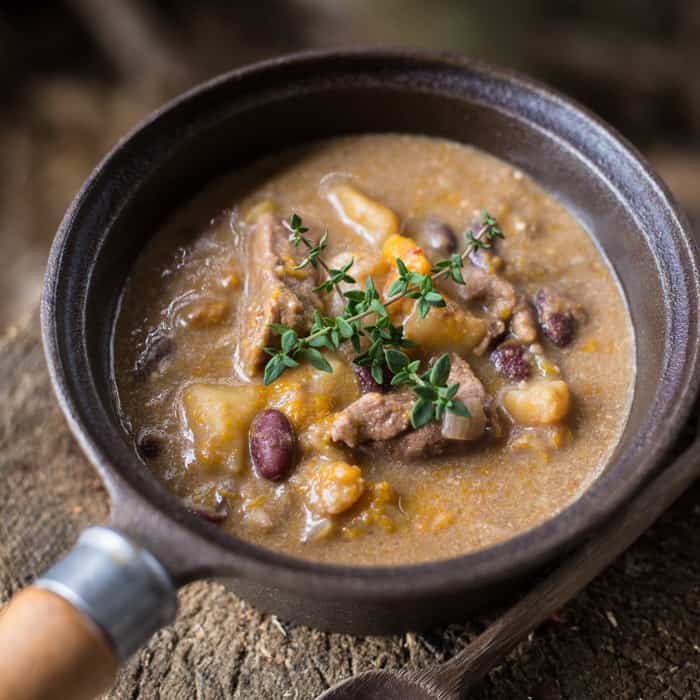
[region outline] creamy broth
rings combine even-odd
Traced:
[[[146,467],[186,505],[238,537],[303,558],[360,565],[411,563],[455,556],[497,543],[542,523],[577,498],[598,475],[613,451],[627,418],[634,375],[634,341],[627,310],[615,277],[587,234],[566,209],[519,170],[477,149],[444,140],[410,135],[384,134],[346,137],[316,143],[252,164],[221,179],[175,213],[147,245],[126,287],[114,339],[115,374],[123,420]],[[393,305],[391,319],[420,341],[420,349],[407,351],[424,365],[444,351],[483,389],[482,401],[486,425],[476,439],[444,441],[439,424],[425,454],[406,454],[410,425],[385,441],[376,440],[376,422],[363,427],[350,407],[361,398],[370,406],[351,361],[354,355],[349,343],[327,356],[335,370],[330,375],[303,363],[264,388],[258,343],[261,329],[250,309],[267,303],[259,292],[269,280],[259,241],[262,226],[276,227],[296,212],[315,243],[327,228],[326,261],[355,259],[349,272],[362,282],[369,273],[382,294],[395,276],[394,254],[419,266],[439,258],[445,235],[463,251],[467,227],[477,231],[482,208],[494,216],[506,236],[462,269],[490,287],[469,300],[446,282],[439,287],[455,314],[432,308],[422,326],[410,301]],[[291,466],[280,480],[267,479],[252,465],[249,443],[250,422],[268,408],[283,413],[297,437]],[[296,318],[307,325],[314,307],[333,316],[343,310],[339,295],[317,292],[310,303],[304,294],[325,276],[309,267],[296,271],[294,259],[273,272],[301,301]],[[394,393],[377,394],[371,410]],[[518,336],[516,312],[526,325]],[[273,333],[267,344],[280,343]]]

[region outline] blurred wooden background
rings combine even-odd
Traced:
[[[57,2],[0,3],[0,154],[0,332],[36,303],[50,241],[65,208],[87,174],[121,134],[163,101],[202,79],[247,62],[302,48],[369,44],[402,45],[449,50],[514,67],[554,84],[600,113],[647,153],[658,166],[692,216],[700,218],[700,2],[681,0],[609,0],[599,3],[577,0],[443,0],[439,3],[416,0],[268,0],[261,2],[158,0],[61,0]]]

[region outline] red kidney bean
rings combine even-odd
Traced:
[[[557,312],[550,315],[546,321],[542,325],[543,334],[557,347],[566,347],[572,342],[575,332],[575,323],[573,318],[570,314]]]
[[[144,459],[149,460],[155,459],[161,454],[165,437],[163,433],[159,430],[148,428],[143,428],[137,434],[135,443],[138,454]]]
[[[521,381],[527,379],[530,375],[530,367],[525,355],[525,351],[523,346],[518,344],[503,344],[494,350],[491,354],[491,360],[496,368],[503,376],[512,381]]]
[[[294,466],[296,447],[296,439],[294,430],[286,416],[280,411],[273,409],[267,409],[258,414],[254,419],[249,430],[249,450],[253,464],[259,475],[269,480],[278,481],[286,477]]]
[[[457,237],[453,229],[448,225],[436,219],[429,219],[423,224],[423,229],[419,238],[419,243],[425,247],[428,253],[433,252],[442,257],[448,257],[457,250]]]
[[[575,304],[554,289],[545,287],[538,290],[535,296],[535,304],[538,315],[538,319],[544,335],[557,347],[565,347],[573,341],[576,329],[576,320],[584,317],[582,310],[576,308]]]

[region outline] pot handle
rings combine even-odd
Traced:
[[[108,689],[114,682],[119,666],[156,631],[174,620],[177,607],[176,589],[166,570],[151,554],[114,529],[98,526],[86,530],[80,537],[74,548],[31,587],[17,594],[0,614],[0,700],[47,700],[57,698],[88,700]]]

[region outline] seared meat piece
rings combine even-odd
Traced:
[[[409,428],[411,410],[416,398],[412,391],[402,391],[393,393],[383,394],[373,392],[365,394],[338,414],[332,426],[331,433],[332,439],[337,442],[342,442],[351,447],[370,441],[383,441],[395,437]]]
[[[550,287],[545,287],[538,290],[534,300],[538,315],[538,320],[544,334],[556,347],[564,347],[570,344],[574,337],[577,323],[583,323],[585,319],[585,314],[580,306]]]
[[[516,302],[515,288],[506,280],[495,274],[490,273],[472,265],[462,268],[465,285],[457,285],[448,281],[452,294],[467,302],[483,300],[487,312],[497,319],[504,320],[510,317]]]
[[[482,248],[478,248],[470,251],[468,255],[469,261],[475,266],[491,274],[495,274],[502,262],[498,256],[493,253],[491,249],[487,250]]]
[[[495,367],[503,376],[512,381],[522,381],[527,379],[530,375],[530,365],[527,359],[525,349],[523,345],[512,343],[503,343],[491,353],[490,359]]]
[[[295,266],[303,259],[305,251],[294,246],[289,240],[289,234],[272,214],[265,214],[258,220],[249,242],[252,264],[246,283],[245,296],[239,326],[241,339],[237,351],[238,366],[247,377],[252,377],[262,369],[266,358],[263,347],[277,344],[279,340],[269,327],[270,323],[280,323],[290,327],[299,333],[305,333],[313,322],[313,310],[322,308],[320,297],[313,290],[317,283],[316,270],[310,266],[302,270],[294,270]]]
[[[393,454],[408,459],[434,456],[444,453],[450,443],[442,434],[442,426],[436,422],[432,422],[416,430],[410,431],[390,442],[388,448]]]
[[[484,433],[487,423],[486,411],[490,404],[490,399],[481,382],[476,376],[467,362],[454,353],[450,355],[452,365],[447,384],[459,383],[460,387],[456,395],[466,406],[471,414],[468,434],[461,440],[450,439],[444,435],[444,425],[433,421],[417,430],[410,431],[390,441],[389,449],[394,453],[408,459],[429,457],[441,454],[451,447],[479,439]]]
[[[364,395],[338,414],[331,429],[332,439],[352,447],[365,443],[382,443],[376,447],[383,447],[396,454],[411,458],[438,454],[443,451],[453,442],[442,435],[442,426],[437,423],[431,423],[417,430],[410,430],[410,415],[416,396],[412,391],[403,390],[386,394],[370,393]],[[485,408],[490,401],[481,382],[474,374],[468,364],[457,355],[451,354],[452,365],[447,384],[460,383],[456,397],[463,401],[472,415],[473,429],[468,439],[473,441],[482,435],[486,425]]]
[[[537,324],[534,311],[530,305],[526,300],[521,298],[517,303],[510,321],[510,330],[515,339],[523,343],[533,343],[537,338]]]

